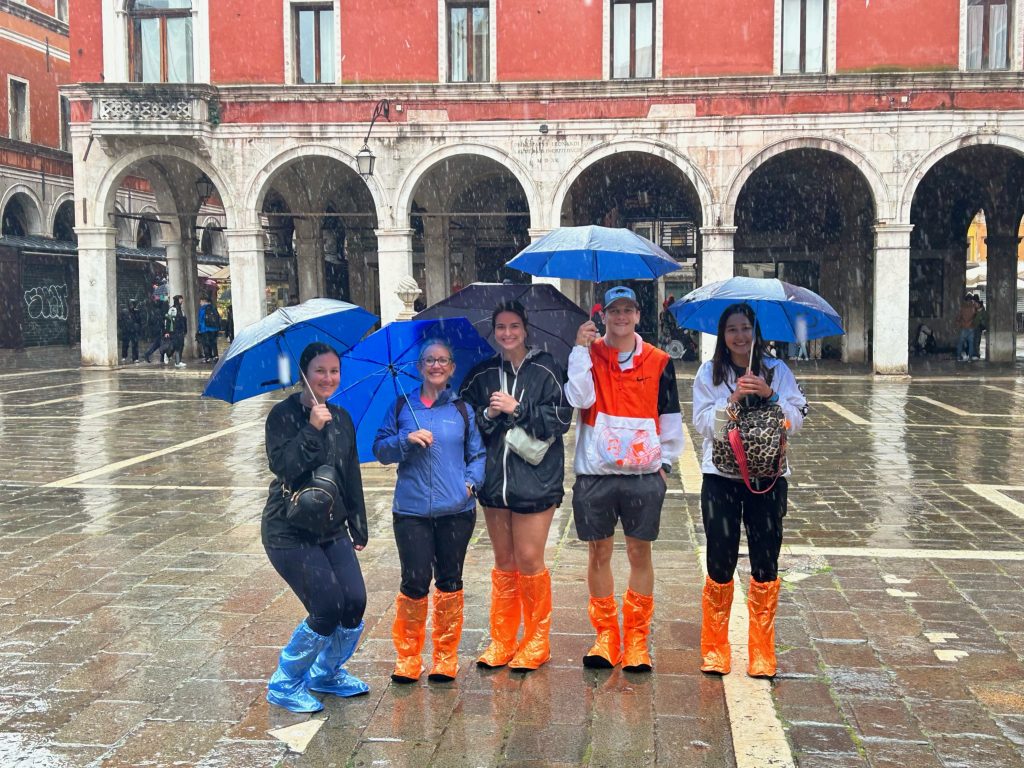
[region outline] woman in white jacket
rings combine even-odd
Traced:
[[[728,306],[719,320],[717,342],[713,358],[700,366],[693,385],[693,424],[703,437],[701,510],[707,543],[707,575],[702,594],[701,671],[726,675],[731,670],[728,625],[733,593],[733,575],[737,564],[741,522],[746,533],[751,569],[748,602],[749,611],[748,676],[769,678],[775,675],[774,622],[780,585],[778,566],[787,502],[788,461],[783,475],[767,493],[753,493],[740,477],[726,475],[716,468],[711,458],[717,417],[732,403],[763,399],[780,405],[789,423],[788,434],[800,430],[807,408],[805,398],[789,368],[782,361],[762,356],[763,341],[756,327],[754,311],[747,303]]]

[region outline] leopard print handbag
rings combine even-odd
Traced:
[[[742,476],[749,489],[756,493],[767,493],[774,485],[774,481],[766,490],[754,490],[750,480],[775,480],[785,472],[786,439],[788,422],[779,404],[762,400],[756,404],[730,407],[730,422],[726,425],[723,436],[714,438],[712,449],[712,460],[715,467],[725,475]]]

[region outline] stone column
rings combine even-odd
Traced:
[[[325,295],[325,271],[322,239],[314,235],[308,236],[297,236],[295,240],[296,264],[300,302]]]
[[[702,242],[700,282],[702,286],[711,283],[729,279],[734,276],[734,240],[737,227],[701,227]],[[716,335],[703,333],[701,337],[701,360],[709,360],[713,356],[716,343]]]
[[[160,244],[164,248],[168,275],[168,301],[172,303],[173,295],[185,295],[185,267],[183,259],[183,246],[179,239],[173,240],[163,240]]]
[[[118,362],[116,287],[116,227],[75,227],[78,240],[79,295],[81,322],[81,360],[83,366],[114,367]]]
[[[397,294],[403,277],[413,275],[412,262],[412,229],[376,229],[378,253],[378,278],[382,325],[395,320],[403,309],[402,303]]]
[[[987,286],[985,303],[988,314],[986,337],[987,359],[992,362],[1014,362],[1016,354],[1016,334],[1015,321],[1017,294],[1016,279],[1017,255],[1020,238],[1015,236],[1002,236],[990,235],[986,237],[987,255]]]
[[[225,236],[229,253],[229,269],[231,277],[231,300],[234,324],[236,334],[249,325],[263,318],[266,313],[266,280],[264,258],[264,239],[263,230],[259,228],[225,230]]]
[[[874,256],[872,346],[873,366],[875,374],[888,375],[907,375],[909,351],[910,238],[913,225],[893,224],[876,226],[874,230],[876,237]]]
[[[449,244],[448,235],[448,217],[429,216],[424,218],[425,276],[425,300],[428,307],[449,296],[450,274],[448,259]]]

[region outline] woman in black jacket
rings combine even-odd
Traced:
[[[278,667],[268,683],[268,701],[295,712],[313,712],[322,709],[322,703],[310,694],[309,690],[350,697],[368,692],[368,685],[348,673],[343,666],[354,652],[362,632],[367,591],[355,552],[363,549],[369,539],[354,425],[346,410],[326,403],[340,382],[339,355],[328,345],[317,342],[308,345],[299,359],[305,382],[302,392],[294,394],[274,406],[266,421],[266,446],[270,468],[274,475],[262,519],[262,542],[272,564],[309,612],[281,653]],[[286,519],[287,498],[306,483],[315,469],[329,461],[332,441],[335,470],[340,481],[339,503],[344,505],[347,527],[340,521],[321,533],[312,533]]]
[[[487,451],[484,485],[478,491],[495,557],[490,618],[491,644],[477,662],[483,667],[509,666],[523,672],[536,669],[550,658],[551,578],[544,561],[544,549],[554,512],[563,499],[564,459],[562,437],[571,424],[572,409],[563,397],[564,373],[549,353],[527,347],[528,322],[524,308],[517,301],[499,305],[491,316],[495,338],[502,351],[497,356],[476,366],[466,377],[460,396],[476,410],[477,420]],[[515,449],[517,438],[550,443],[538,464],[527,462]],[[523,640],[516,642],[521,616],[524,627]]]

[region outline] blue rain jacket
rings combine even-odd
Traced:
[[[442,392],[429,409],[420,399],[419,392],[409,394],[409,402],[402,407],[396,424],[396,404],[390,406],[376,435],[373,446],[374,455],[383,464],[398,463],[398,474],[392,510],[396,514],[428,517],[455,514],[474,510],[477,500],[467,494],[467,484],[475,488],[483,483],[486,454],[472,408],[467,408],[469,427],[456,405],[457,395],[449,388]],[[409,443],[408,435],[420,428],[428,430],[434,435],[433,445],[426,449]]]

